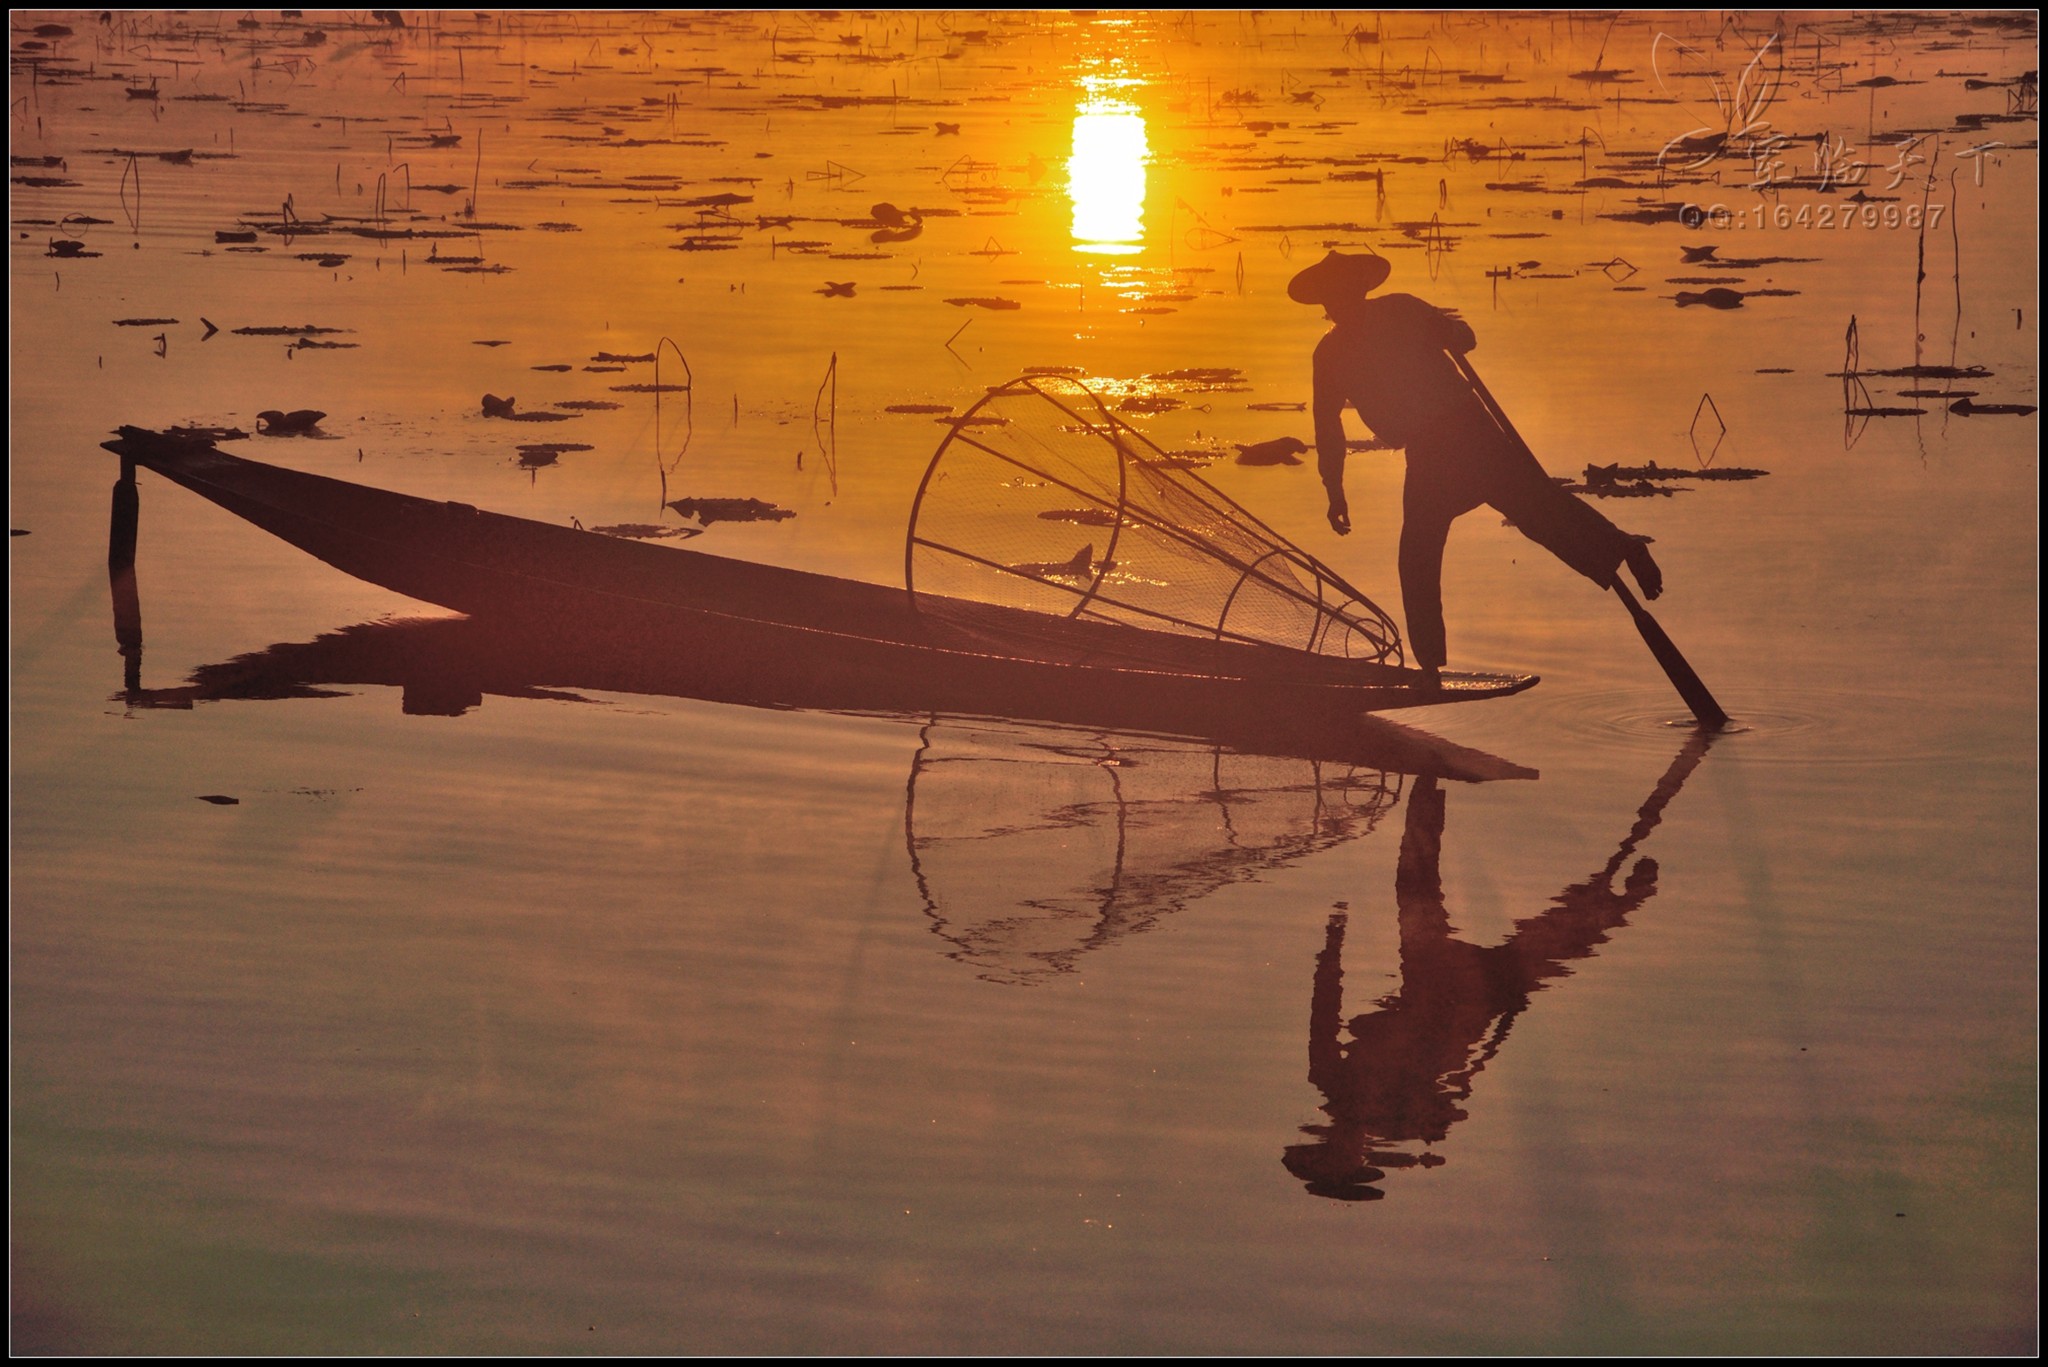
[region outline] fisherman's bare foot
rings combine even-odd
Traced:
[[[1648,550],[1648,538],[1631,536],[1623,560],[1637,581],[1647,599],[1655,600],[1662,594],[1663,580],[1661,570]]]
[[[1351,528],[1347,503],[1340,499],[1332,499],[1328,511],[1328,520],[1333,530],[1340,536],[1350,534]]]

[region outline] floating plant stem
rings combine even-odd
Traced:
[[[135,154],[130,153],[119,184],[120,203],[130,222],[132,231],[139,233],[139,219],[141,199],[139,165]],[[130,206],[128,188],[131,177],[134,183],[134,205]]]
[[[813,417],[813,433],[818,439],[825,461],[833,495],[837,497],[836,468],[836,379],[837,357],[835,351],[831,356],[826,373],[814,398]],[[829,388],[829,401],[825,417],[826,433],[820,433],[820,404],[826,402]]]
[[[655,441],[662,507],[668,504],[666,475],[676,467],[688,449],[693,436],[693,394],[694,378],[687,359],[673,340],[665,335],[659,339],[654,355]],[[663,387],[661,380],[661,359],[664,346],[675,353],[684,370],[685,381],[681,388],[685,395],[685,431],[674,461],[663,461],[660,448],[662,437],[661,410]]]

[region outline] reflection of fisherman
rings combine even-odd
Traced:
[[[1569,973],[1567,962],[1587,957],[1656,891],[1657,864],[1650,858],[1637,859],[1617,893],[1611,881],[1704,754],[1711,735],[1701,732],[1679,755],[1640,813],[1632,832],[1602,869],[1586,881],[1566,888],[1542,914],[1518,923],[1511,937],[1486,949],[1453,938],[1438,867],[1444,826],[1444,796],[1433,777],[1422,777],[1409,797],[1396,881],[1400,939],[1401,990],[1349,1022],[1350,1042],[1343,1042],[1341,953],[1347,917],[1333,913],[1317,963],[1310,1017],[1309,1079],[1324,1095],[1329,1124],[1304,1127],[1317,1141],[1288,1147],[1282,1161],[1315,1194],[1344,1200],[1377,1200],[1384,1167],[1438,1165],[1441,1157],[1395,1146],[1442,1141],[1451,1125],[1467,1116],[1460,1105],[1535,990]]]
[[[1502,433],[1448,353],[1463,355],[1476,345],[1469,325],[1411,295],[1368,296],[1391,272],[1384,257],[1333,253],[1293,277],[1288,294],[1298,302],[1323,305],[1334,326],[1314,350],[1314,419],[1320,471],[1329,496],[1329,521],[1340,535],[1351,530],[1343,479],[1346,450],[1341,411],[1349,402],[1380,441],[1407,448],[1399,565],[1408,635],[1419,665],[1433,673],[1447,660],[1441,598],[1441,562],[1451,522],[1484,503],[1493,506],[1524,533],[1604,589],[1625,561],[1651,600],[1661,593],[1661,575],[1642,539],[1623,533],[1598,512],[1554,484],[1528,450]]]

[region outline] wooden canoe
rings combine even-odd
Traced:
[[[124,472],[146,467],[356,578],[479,619],[573,632],[597,628],[640,641],[650,652],[705,652],[752,676],[776,673],[792,684],[914,681],[934,706],[1001,715],[1040,716],[1088,705],[1139,719],[1155,711],[1287,707],[1351,713],[1504,696],[1531,687],[1536,677],[1446,672],[1435,689],[1418,670],[1239,641],[1215,640],[921,594],[916,600],[903,590],[605,535],[378,489],[238,457],[207,442],[126,427],[105,448],[122,457]]]

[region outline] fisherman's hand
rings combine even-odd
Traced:
[[[1332,529],[1340,536],[1350,534],[1351,528],[1347,502],[1342,497],[1333,497],[1330,502],[1327,515]]]

